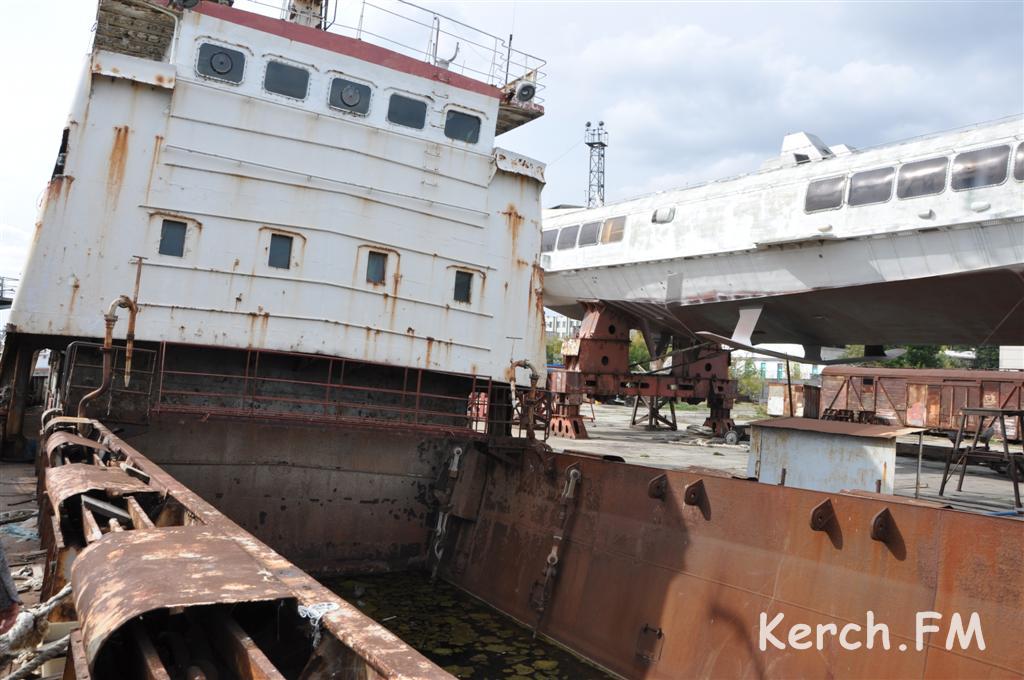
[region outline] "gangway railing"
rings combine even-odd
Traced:
[[[348,2],[326,0],[326,7],[321,15],[302,22],[319,26],[325,30],[375,44],[503,89],[521,81],[528,81],[534,85],[538,93],[532,101],[538,104],[543,102],[540,92],[544,87],[546,61],[512,46],[513,36],[497,36],[450,17],[402,0],[364,0]],[[288,17],[288,0],[239,0],[233,4],[236,8],[284,18]]]

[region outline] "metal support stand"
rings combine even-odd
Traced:
[[[643,423],[646,419],[646,427],[650,430],[659,430],[663,424],[667,429],[674,431],[678,430],[676,415],[674,406],[675,400],[671,397],[646,397],[638,395],[635,400],[631,423],[631,427]],[[670,411],[670,418],[661,414],[661,409],[667,404]],[[641,405],[645,407],[647,411],[646,415],[638,416]]]
[[[1019,486],[1019,476],[1018,467],[1024,459],[1024,454],[1009,451],[1006,430],[1006,417],[1022,417],[1024,411],[1019,409],[979,408],[962,408],[959,426],[952,449],[947,453],[945,467],[939,493],[941,497],[948,482],[959,468],[957,491],[962,491],[967,466],[970,458],[1001,462],[1005,462],[1013,488],[1014,498],[1014,508],[1022,508]],[[998,420],[1002,441],[1002,451],[991,451],[988,444],[988,437],[983,437],[986,421],[991,418],[990,427],[994,429]],[[965,432],[968,428],[968,420],[971,416],[976,419],[973,439],[970,445],[961,448]]]

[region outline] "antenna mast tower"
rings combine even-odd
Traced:
[[[585,142],[590,149],[589,179],[587,195],[587,208],[603,206],[605,201],[605,151],[608,144],[608,134],[603,121],[599,121],[597,127],[593,127],[589,120],[585,127]]]

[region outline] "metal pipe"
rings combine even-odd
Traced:
[[[108,392],[111,386],[113,363],[113,330],[117,320],[116,309],[120,307],[129,309],[129,324],[126,339],[125,385],[129,384],[135,324],[138,308],[135,302],[126,295],[121,295],[110,303],[107,312],[104,316],[105,332],[103,348],[102,380],[100,386],[82,397],[79,403],[77,411],[78,417],[86,417],[85,408],[88,403]]]
[[[524,419],[527,425],[527,435],[528,439],[532,440],[536,437],[533,428],[535,417],[535,406],[537,399],[537,386],[539,381],[540,375],[536,369],[528,359],[522,359],[517,361],[512,361],[511,399],[515,404],[515,368],[521,367],[530,370],[530,391],[526,401],[526,411]]]

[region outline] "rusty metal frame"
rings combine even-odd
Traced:
[[[507,418],[499,418],[489,409],[479,409],[480,403],[493,404],[500,398],[506,398],[510,387],[487,376],[436,371],[422,368],[404,367],[401,389],[346,382],[346,369],[350,366],[380,366],[392,371],[394,367],[346,358],[305,353],[254,349],[236,350],[245,363],[241,374],[171,369],[167,366],[169,351],[180,346],[196,349],[195,345],[161,342],[158,350],[134,349],[155,354],[153,371],[143,373],[149,377],[149,391],[118,392],[145,398],[148,403],[147,414],[188,414],[206,417],[241,418],[366,428],[399,426],[404,430],[424,433],[467,436],[482,439],[497,436],[529,437],[532,433],[546,439],[550,425],[545,417],[528,424],[523,413],[512,410]],[[323,362],[327,369],[326,380],[302,380],[261,375],[259,366],[264,355]],[[466,381],[470,388],[466,396],[424,391],[424,375],[448,377]],[[171,389],[167,379],[184,375],[214,385],[218,380],[238,385],[238,389],[208,390]],[[322,398],[314,399],[277,394],[263,394],[260,387],[290,385],[307,387],[312,392],[322,392]],[[551,393],[537,388],[533,393],[538,405],[537,414],[551,413]],[[515,403],[520,403],[531,394],[531,387],[517,386]],[[341,394],[346,391],[366,395],[367,401],[342,400]],[[427,407],[424,402],[442,403],[464,408],[447,411]],[[377,415],[343,415],[346,409],[371,411]],[[71,353],[66,364],[69,374],[75,366],[76,353]],[[373,396],[388,396],[398,403],[374,402]],[[220,403],[197,403],[203,397]],[[175,397],[184,401],[191,399],[195,403],[174,403]]]
[[[352,677],[441,679],[451,677],[399,639],[245,531],[97,421],[76,424],[78,437],[88,433],[111,454],[106,460],[94,456],[91,464],[69,464],[45,469],[49,489],[43,504],[52,509],[53,531],[43,532],[49,557],[59,552],[71,563],[71,581],[74,587],[74,611],[59,610],[66,620],[76,616],[82,626],[72,639],[64,680],[86,680],[97,675],[96,664],[111,637],[117,635],[123,644],[134,645],[147,677],[167,677],[159,656],[155,653],[139,617],[156,611],[184,614],[201,623],[212,639],[226,641],[229,660],[242,676],[281,678],[266,655],[226,612],[208,607],[240,603],[285,601],[323,611],[309,657],[343,662]],[[178,511],[151,519],[137,499],[143,496],[162,499],[165,510],[173,505]],[[72,518],[75,507],[80,507],[83,537],[65,536],[59,524]],[[62,576],[48,571],[43,591],[48,593]],[[126,465],[144,474],[145,480],[128,478],[120,468]],[[155,615],[147,626],[159,626],[162,619]],[[124,510],[107,502],[121,500]]]

